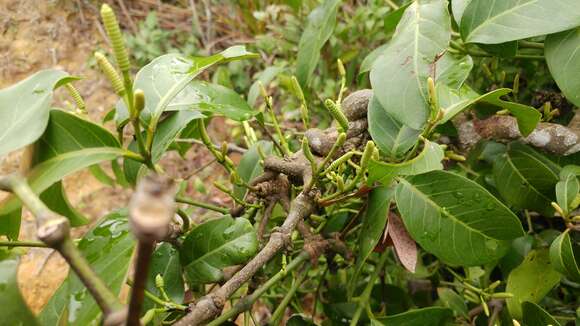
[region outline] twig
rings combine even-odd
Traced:
[[[309,259],[309,255],[307,252],[303,251],[291,262],[287,265],[285,270],[281,270],[250,295],[245,297],[240,300],[230,309],[208,324],[207,326],[216,326],[222,323],[244,311],[251,309],[252,305],[268,290],[295,269],[303,264],[302,263]]]
[[[394,10],[398,10],[399,8],[399,6],[391,0],[385,0],[385,1],[387,4],[388,5]]]
[[[42,247],[46,248],[47,246],[45,243],[36,241],[0,241],[0,247]]]
[[[272,315],[270,322],[272,324],[278,325],[290,301],[294,296],[297,290],[304,280],[308,274],[309,269],[310,265],[306,264],[303,269],[301,273],[297,278],[293,280],[293,283],[291,287]]]
[[[123,306],[115,295],[95,272],[91,268],[89,264],[75,245],[70,235],[70,225],[68,219],[53,212],[44,204],[32,190],[27,183],[24,178],[16,175],[5,177],[0,177],[0,190],[13,192],[31,212],[36,217],[37,225],[37,236],[46,246],[54,249],[59,252],[91,294],[103,312],[105,324],[111,324],[124,319],[124,313]]]
[[[202,202],[196,201],[192,199],[181,196],[177,196],[175,199],[176,202],[190,205],[199,207],[218,212],[224,214],[228,214],[229,210],[229,209]]]
[[[138,186],[136,191],[131,199],[129,206],[129,218],[131,228],[138,241],[136,264],[133,285],[131,292],[127,321],[128,326],[140,326],[140,314],[144,298],[144,292],[148,275],[148,271],[149,265],[156,242],[164,239],[170,231],[169,225],[175,213],[175,204],[174,200],[175,192],[175,188],[171,179],[167,177],[162,177],[158,175],[151,175],[142,179]]]

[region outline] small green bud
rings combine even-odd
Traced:
[[[341,77],[347,76],[346,75],[346,73],[345,68],[341,59],[337,59],[337,64],[339,73]]]
[[[112,46],[114,55],[116,60],[117,64],[122,72],[128,72],[130,68],[129,59],[126,47],[125,46],[124,41],[116,16],[114,12],[109,5],[103,4],[101,8],[101,15],[103,22],[104,26]]]
[[[511,293],[505,292],[499,292],[491,294],[491,297],[495,298],[506,299],[512,298],[515,296]]]
[[[302,89],[296,77],[292,75],[291,80],[293,89],[295,93],[302,102],[306,101],[305,100],[305,97]]]
[[[326,107],[329,111],[333,117],[339,124],[340,128],[342,132],[346,132],[348,129],[348,120],[344,114],[341,110],[340,105],[338,105],[333,101],[329,99],[327,99],[324,103]]]
[[[144,92],[140,89],[138,89],[134,91],[134,106],[135,110],[133,118],[137,118],[145,107],[145,97]]]
[[[125,90],[123,85],[123,81],[115,69],[103,54],[99,52],[95,52],[94,54],[97,64],[111,84],[115,93],[121,96],[124,94]]]
[[[268,98],[268,94],[262,82],[260,81],[258,81],[258,83],[260,91],[261,96],[265,98]]]
[[[363,152],[360,162],[360,166],[363,171],[368,167],[368,164],[374,152],[375,146],[374,142],[372,141],[368,141]]]
[[[155,277],[155,284],[156,288],[160,289],[164,288],[164,281],[163,277],[159,274],[158,273]]]

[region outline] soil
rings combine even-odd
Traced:
[[[91,58],[94,50],[108,48],[97,23],[97,1],[69,0],[0,0],[0,88],[6,87],[21,80],[39,70],[57,67],[64,69],[72,75],[84,77],[74,84],[85,99],[90,118],[99,122],[117,99],[107,82],[91,64]],[[67,275],[68,267],[62,258],[49,249],[33,248],[23,255],[18,273],[19,285],[27,303],[34,313],[39,313]],[[81,237],[98,219],[113,210],[125,206],[130,196],[130,190],[117,187],[112,188],[102,184],[87,171],[82,171],[66,178],[64,182],[66,191],[71,203],[92,220],[90,224],[73,230],[73,237]],[[171,175],[185,177],[212,160],[206,151],[195,145],[187,154],[185,161],[175,153],[169,153],[160,164]],[[18,171],[22,152],[15,152],[0,160],[0,175]],[[26,212],[22,220],[20,240],[35,240],[35,220]],[[212,181],[224,175],[222,170],[213,165],[197,174],[209,190]],[[218,204],[229,204],[228,199],[213,190],[206,194],[194,194],[195,190],[189,189],[197,198]],[[71,107],[70,98],[64,93],[57,92],[55,105],[63,108]],[[226,134],[228,126],[224,123],[213,123],[221,130],[210,130],[212,134]],[[0,199],[7,194],[0,193]]]

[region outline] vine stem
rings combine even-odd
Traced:
[[[185,197],[181,196],[177,196],[175,199],[176,202],[190,205],[203,208],[214,211],[224,214],[228,214],[229,210],[227,208],[216,206],[214,205],[201,202]]]
[[[101,309],[105,317],[105,323],[123,318],[123,306],[115,295],[92,269],[90,265],[76,246],[70,235],[70,225],[68,219],[53,212],[46,206],[32,190],[24,178],[15,175],[4,177],[0,177],[0,190],[8,191],[14,193],[31,212],[36,217],[37,225],[37,236],[46,246],[54,249],[60,253],[81,281],[87,288],[89,292]]]
[[[363,311],[368,304],[369,300],[374,284],[382,271],[385,263],[387,259],[389,251],[385,250],[382,254],[378,263],[376,266],[374,271],[370,278],[368,283],[360,297],[357,298],[358,303],[357,308],[353,317],[351,320],[350,326],[355,326],[357,325]]]
[[[273,324],[279,324],[280,319],[282,318],[286,308],[295,294],[297,290],[307,276],[309,270],[310,264],[306,264],[303,270],[296,280],[295,278],[290,289],[278,306],[272,315],[270,322]]]
[[[243,298],[236,303],[233,308],[227,311],[211,322],[206,326],[216,326],[227,321],[229,319],[234,317],[244,311],[251,309],[252,305],[267,291],[281,280],[287,276],[289,272],[291,272],[303,264],[302,263],[309,259],[310,256],[308,252],[303,251],[291,262],[287,265],[285,270],[281,270],[250,295]]]
[[[47,246],[45,243],[37,241],[0,241],[0,247],[42,247],[46,248]]]

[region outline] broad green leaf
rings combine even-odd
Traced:
[[[0,305],[2,313],[0,315],[0,325],[33,326],[38,325],[38,322],[26,304],[19,289],[17,279],[17,271],[19,259],[15,256],[9,256],[7,257],[0,257]]]
[[[402,18],[404,13],[407,8],[412,2],[409,2],[404,5],[401,6],[397,9],[387,14],[384,19],[383,30],[385,34],[389,34],[395,31],[398,24]]]
[[[547,250],[532,250],[526,257],[520,266],[511,271],[507,281],[506,292],[513,294],[513,297],[506,300],[508,309],[512,317],[518,319],[522,319],[522,303],[526,301],[534,303],[538,303],[554,286],[560,282],[561,275],[552,268]]]
[[[127,155],[127,151],[119,148],[103,147],[99,148],[87,148],[58,155],[35,166],[28,174],[27,180],[31,188],[36,194],[40,194],[54,184],[70,174],[88,167],[103,161],[110,161],[120,156]],[[3,221],[6,216],[12,214],[21,207],[21,201],[14,196],[9,196],[0,203],[0,220]]]
[[[441,89],[437,92],[442,98],[440,102],[443,110],[444,116],[440,123],[445,123],[459,113],[475,104],[491,105],[500,109],[507,109],[517,120],[520,133],[524,136],[529,135],[535,128],[541,119],[541,113],[533,107],[513,102],[502,100],[501,97],[506,95],[511,92],[511,89],[505,88],[500,88],[477,97],[471,89],[465,90],[462,95],[461,90],[448,95],[444,94],[449,89]]]
[[[120,147],[120,144],[114,135],[104,128],[74,114],[56,109],[50,110],[50,119],[45,131],[38,141],[38,145],[34,153],[34,157],[33,161],[37,163],[45,161],[61,154],[87,148],[110,147]]]
[[[443,124],[451,120],[454,116],[473,105],[479,94],[466,84],[462,85],[460,89],[454,89],[451,87],[441,83],[436,84],[436,89],[440,107],[443,113],[443,117],[438,124]]]
[[[377,58],[379,58],[388,47],[390,43],[386,43],[373,50],[365,57],[361,63],[359,70],[359,74],[362,74],[370,71]]]
[[[250,222],[243,218],[238,218],[234,219],[228,215],[217,219],[210,220],[198,226],[187,235],[180,250],[180,255],[186,278],[192,284],[214,283],[223,279],[223,268],[244,263],[255,254],[258,248],[258,241],[254,230]]]
[[[248,183],[257,176],[262,173],[263,169],[262,165],[259,163],[261,159],[259,155],[257,147],[259,146],[261,150],[265,155],[269,155],[272,151],[272,143],[265,141],[260,141],[255,144],[251,146],[248,150],[242,157],[236,169],[238,173],[242,180]],[[234,188],[234,193],[237,198],[243,198],[247,191],[246,187],[236,185]]]
[[[523,235],[523,231],[520,221],[512,212],[480,185],[466,178],[447,171],[432,171],[427,173],[406,178],[401,178],[396,191],[396,200],[397,206],[407,229],[413,238],[427,251],[432,253],[443,261],[453,265],[470,266],[480,265],[498,260],[507,252],[511,240]]]
[[[386,326],[423,326],[427,325],[432,326],[443,326],[452,320],[453,316],[452,310],[440,307],[427,307],[429,308],[413,309],[406,312],[390,316],[378,318],[379,322]]]
[[[579,264],[580,258],[580,246],[576,241],[572,241],[570,235],[570,229],[567,229],[553,241],[550,247],[550,260],[552,263],[554,269],[558,271],[571,280],[575,282],[580,282],[580,269]]]
[[[57,85],[58,82],[68,75],[63,71],[51,69],[41,71],[7,88],[0,90],[0,157],[1,157],[12,151],[20,148],[32,143],[40,137],[48,124],[50,106],[53,94],[53,90]]]
[[[191,121],[203,118],[202,114],[196,111],[179,111],[170,115],[162,121],[161,121],[156,130],[152,146],[152,158],[153,163],[157,163],[162,157],[172,143],[188,125]],[[125,176],[128,182],[135,184],[141,174],[142,175],[146,170],[145,165],[130,159],[125,159],[124,164],[124,168]],[[132,142],[129,148],[134,150],[138,149],[136,142]],[[146,135],[144,131],[142,135]]]
[[[422,129],[427,121],[429,114],[427,87],[427,78],[434,74],[433,68],[438,55],[442,54],[449,44],[451,30],[449,15],[447,9],[447,0],[423,0],[413,2],[406,10],[388,47],[379,58],[377,58],[371,70],[370,79],[374,92],[384,109],[400,122],[414,129]]]
[[[505,58],[510,58],[514,57],[517,53],[518,47],[518,41],[511,41],[506,43],[494,44],[478,44],[484,51],[498,57]]]
[[[379,241],[387,223],[389,208],[394,195],[394,190],[392,187],[383,186],[375,188],[371,191],[368,197],[368,205],[364,217],[360,234],[358,240],[358,250],[354,274],[349,285],[349,292],[352,293],[357,285],[357,280],[364,264],[371,253]]]
[[[553,211],[551,204],[554,198],[554,188],[558,180],[559,167],[531,148],[518,142],[510,144],[506,153],[497,156],[493,164],[493,176],[497,190],[507,203],[518,209],[530,209],[550,215],[552,215]]]
[[[61,181],[55,183],[47,189],[40,194],[40,199],[53,211],[69,219],[70,223],[72,227],[84,225],[88,223],[89,219],[73,207],[68,200],[65,193],[63,185]]]
[[[145,107],[141,114],[141,118],[146,122],[153,118],[158,119],[163,111],[170,109],[174,110],[189,106],[193,103],[198,104],[206,100],[208,95],[202,93],[194,86],[199,84],[191,83],[194,78],[213,65],[229,61],[255,57],[252,53],[246,51],[244,46],[233,46],[217,54],[207,57],[197,57],[187,58],[177,54],[169,54],[158,57],[139,71],[135,79],[134,88],[143,90],[145,94]],[[118,109],[123,106],[117,106]]]
[[[146,286],[147,290],[157,296],[162,297],[158,289],[155,285],[155,279],[156,275],[161,275],[164,280],[164,288],[169,298],[175,302],[179,303],[183,302],[185,289],[182,275],[182,271],[179,256],[179,252],[170,244],[166,242],[158,246],[155,250],[150,264]],[[154,307],[155,305],[151,300],[146,297],[144,302],[145,306],[143,311]]]
[[[78,248],[94,270],[114,293],[119,293],[126,278],[127,273],[135,247],[135,241],[130,233],[127,218],[127,211],[123,210],[108,215],[96,226],[89,231],[78,244]],[[100,309],[88,291],[75,274],[71,271],[68,276],[38,316],[41,323],[48,326],[59,325],[59,320],[64,317],[68,317],[68,325],[92,325],[101,315]]]
[[[548,325],[555,326],[560,326],[560,323],[555,319],[546,311],[540,306],[535,303],[526,301],[522,303],[523,321],[524,325],[529,326],[544,326]]]
[[[413,159],[396,164],[397,163],[388,163],[371,160],[369,164],[369,170],[368,183],[371,184],[377,181],[385,185],[389,185],[395,176],[399,175],[412,175],[419,174],[435,170],[439,170],[443,169],[442,161],[444,156],[444,152],[438,144],[430,141],[425,141],[423,150]]]
[[[468,55],[460,56],[447,52],[436,62],[435,81],[436,85],[442,83],[453,89],[460,89],[469,75],[473,67],[473,59]]]
[[[573,28],[580,25],[580,10],[576,0],[504,0],[491,2],[487,0],[472,0],[465,10],[461,19],[460,31],[465,42],[474,43],[495,44],[537,36],[550,34]]]
[[[445,306],[453,310],[453,311],[456,316],[461,316],[468,317],[468,309],[464,299],[458,294],[453,290],[449,288],[438,288],[437,291],[438,296]]]
[[[545,45],[545,55],[548,66],[552,76],[560,89],[565,96],[567,100],[580,107],[580,80],[575,73],[580,71],[580,50],[580,28],[575,28],[568,31],[556,34],[550,35],[546,38]]]
[[[298,48],[296,67],[296,76],[303,89],[307,86],[320,58],[320,51],[333,32],[336,22],[336,17],[338,8],[341,2],[340,0],[325,0],[322,4],[311,12],[308,16],[305,29],[301,36]]]
[[[574,205],[575,200],[580,193],[580,183],[576,174],[570,173],[563,175],[564,168],[560,174],[560,181],[556,185],[555,189],[557,202],[558,204],[567,215],[570,210],[575,209]]]
[[[472,0],[451,0],[452,10],[453,15],[454,19],[458,26],[462,25],[461,24],[461,19],[463,15],[466,8]]]
[[[373,140],[379,148],[388,158],[396,160],[407,152],[418,142],[421,131],[410,128],[402,124],[393,118],[392,115],[385,111],[374,95],[369,102],[368,115],[369,131]]]

